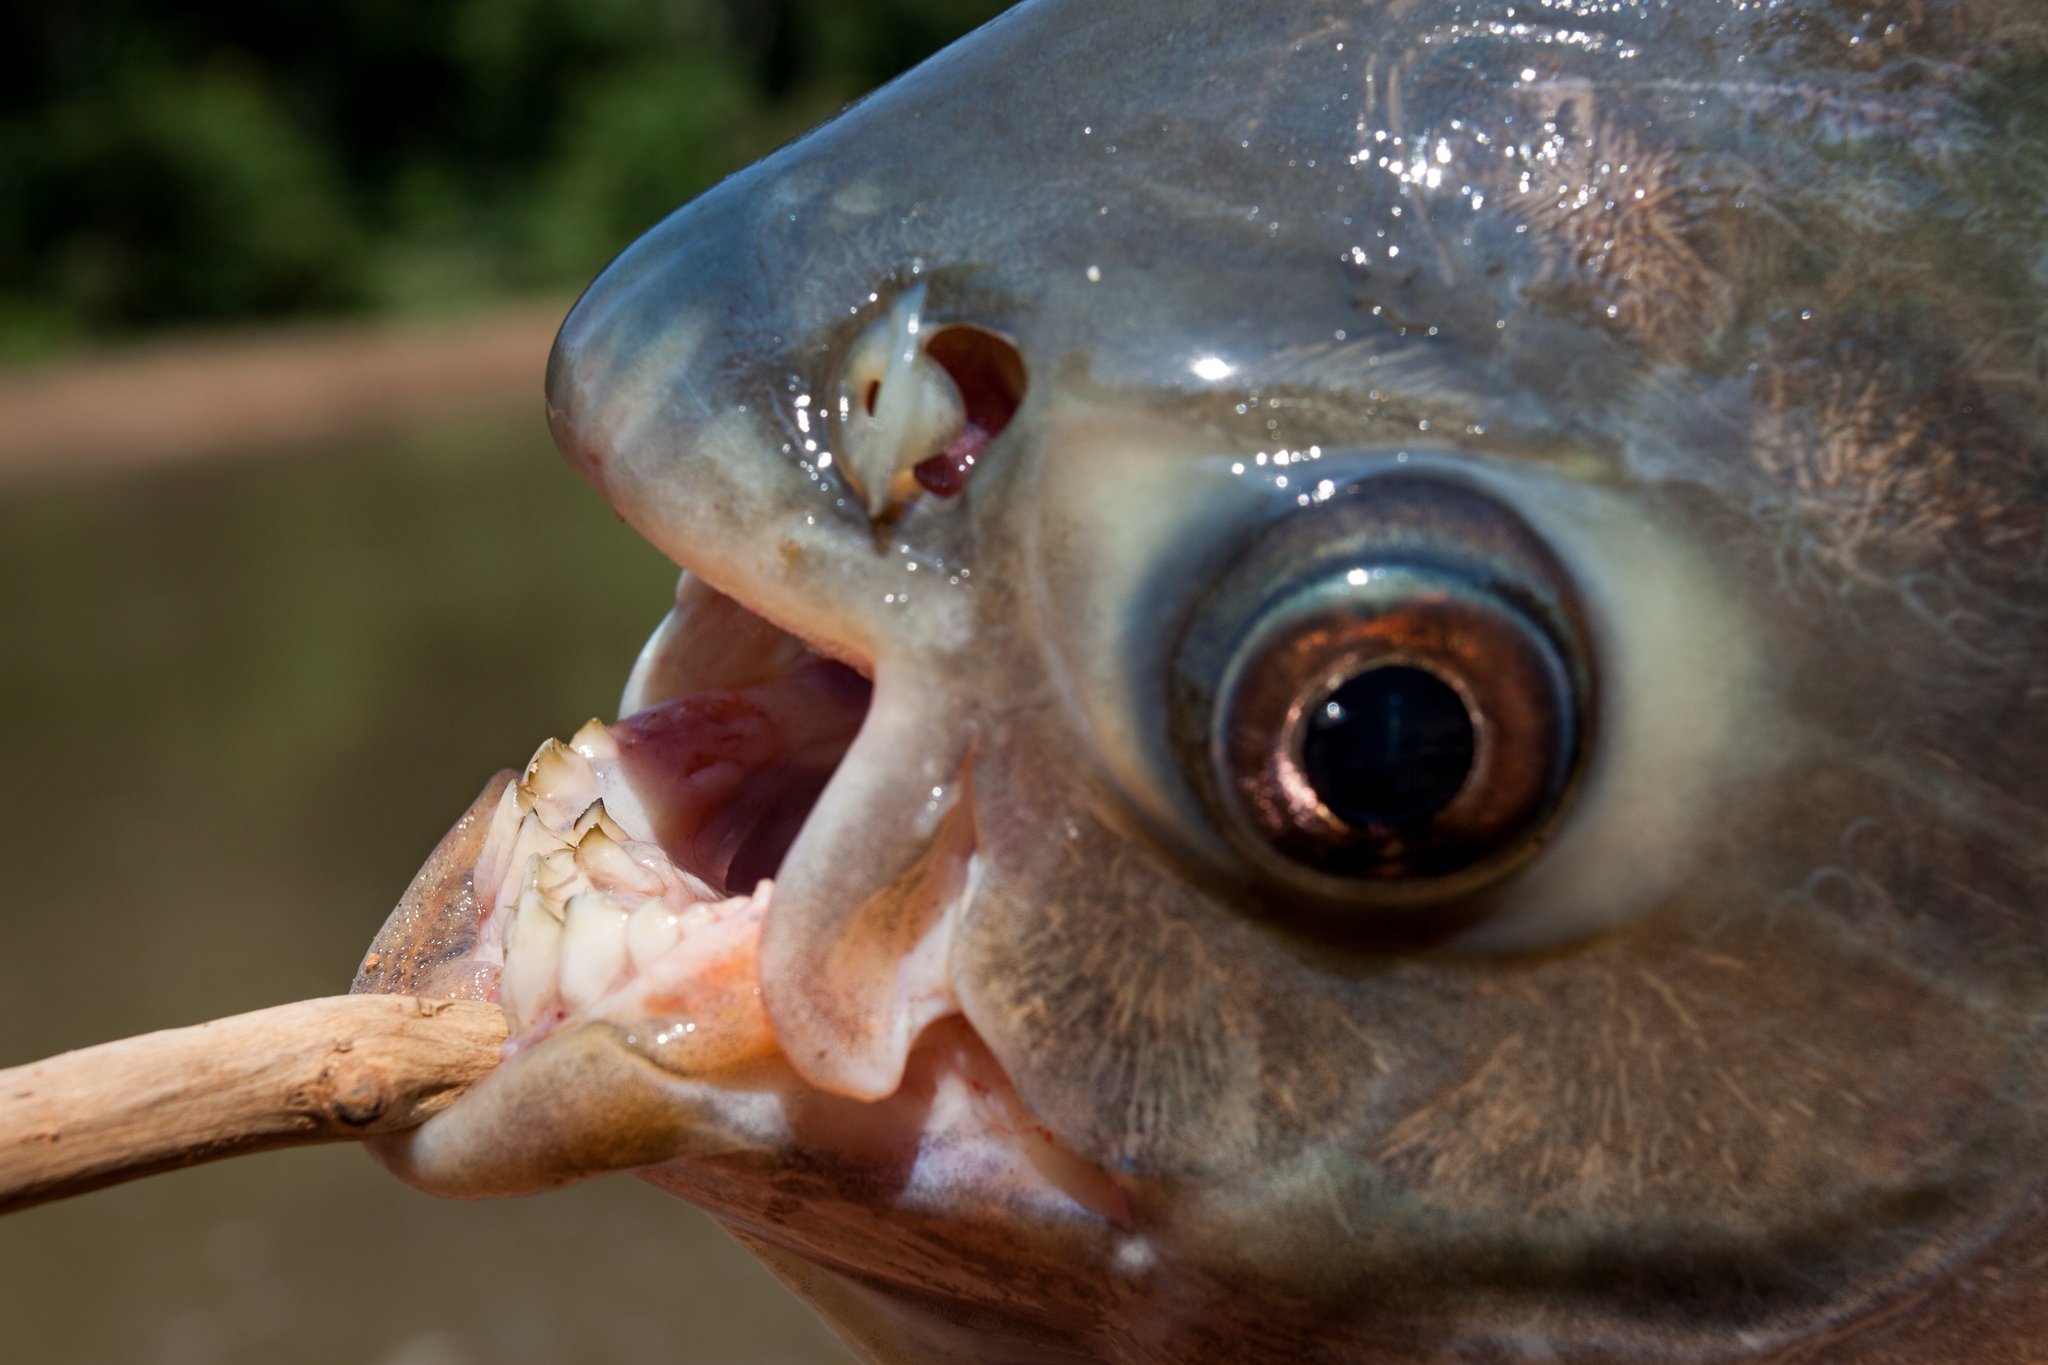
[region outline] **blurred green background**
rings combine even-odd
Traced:
[[[331,6],[250,5],[214,0],[103,0],[86,6],[36,1],[0,8],[0,49],[10,56],[0,90],[0,358],[38,357],[63,346],[176,323],[367,312],[438,313],[518,292],[575,289],[629,239],[675,206],[1006,7],[1003,0],[368,0]]]
[[[418,862],[493,771],[612,706],[639,642],[667,607],[673,571],[559,463],[539,417],[539,355],[505,411],[420,411],[273,448],[81,464],[61,431],[0,474],[0,714],[8,722],[0,810],[0,1067],[138,1032],[338,990]],[[108,3],[0,9],[11,79],[0,87],[0,429],[54,367],[88,384],[135,342],[205,354],[207,329],[489,316],[500,303],[570,293],[638,232],[679,202],[1004,7],[992,0],[507,0],[274,7]],[[401,1188],[357,1150],[332,1148],[246,1158],[0,1219],[0,1318],[8,1361],[417,1365],[842,1362],[824,1329],[702,1217],[623,1176],[509,1204],[448,1205]]]

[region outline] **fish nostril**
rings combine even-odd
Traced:
[[[957,496],[986,446],[1010,424],[1026,392],[1027,379],[1021,355],[1009,341],[990,331],[967,323],[938,328],[925,344],[925,353],[949,375],[959,392],[967,419],[961,432],[947,447],[916,465],[912,471],[918,485],[938,497]]]
[[[835,468],[875,522],[890,522],[923,494],[948,499],[959,495],[987,447],[1013,420],[1027,388],[1025,366],[1015,344],[987,328],[969,323],[929,324],[924,315],[928,288],[921,282],[893,302],[886,317],[875,320],[854,339],[840,364],[833,421]]]

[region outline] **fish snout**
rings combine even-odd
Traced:
[[[980,523],[971,486],[978,467],[1027,406],[1027,372],[1006,296],[983,282],[984,266],[944,266],[882,233],[866,200],[823,175],[838,151],[814,136],[686,205],[621,254],[594,281],[566,318],[551,353],[546,384],[548,421],[561,454],[637,531],[681,566],[825,654],[871,670],[886,653],[938,659],[968,647],[981,629],[968,585]]]

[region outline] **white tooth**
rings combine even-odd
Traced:
[[[492,914],[509,917],[517,903],[522,888],[533,883],[544,857],[563,850],[563,840],[546,828],[537,815],[527,814],[521,818],[517,829],[488,865],[481,861],[473,878],[473,885],[479,900],[491,907]]]
[[[592,718],[576,731],[569,743],[571,748],[593,764],[615,761],[618,754],[617,745],[608,728],[602,721]]]
[[[573,895],[589,889],[587,879],[578,863],[573,849],[558,848],[553,851],[541,854],[529,865],[528,882],[537,887],[541,894],[557,905],[565,904]]]
[[[582,838],[576,849],[578,863],[595,888],[636,901],[660,895],[663,889],[661,877],[635,860],[626,848],[601,827],[592,830]]]
[[[515,781],[507,786],[494,812],[486,841],[472,872],[472,885],[478,897],[488,909],[497,905],[499,891],[514,869],[520,867],[523,857],[516,850],[526,817],[520,804],[520,785]]]
[[[574,1009],[586,1008],[605,996],[627,966],[626,910],[619,902],[599,892],[586,892],[573,896],[568,902],[561,943],[560,989],[565,1001]]]
[[[719,898],[702,880],[675,865],[657,844],[643,841],[628,841],[621,846],[645,875],[655,881],[658,888],[645,894],[662,896],[680,908],[703,901],[714,901]]]
[[[614,763],[606,763],[598,773],[598,782],[602,791],[603,817],[598,823],[615,839],[621,842],[649,839],[653,826],[637,793]]]
[[[599,793],[599,783],[590,760],[576,750],[558,740],[549,740],[538,749],[529,763],[520,783],[530,797],[533,811],[540,815],[549,828],[559,833],[568,831]]]
[[[522,893],[508,932],[504,965],[500,981],[500,1001],[516,1030],[528,1027],[538,1020],[556,990],[558,951],[563,932],[558,913],[530,883]]]
[[[660,900],[646,900],[633,910],[627,923],[626,946],[636,970],[643,971],[674,947],[681,937],[681,917],[676,910]]]
[[[593,802],[578,818],[573,829],[573,837],[579,844],[594,831],[598,831],[614,846],[629,839],[630,835],[610,815],[603,800],[599,799]]]

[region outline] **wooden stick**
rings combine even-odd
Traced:
[[[360,1139],[403,1131],[443,1109],[497,1065],[507,1026],[496,1004],[362,995],[307,1000],[184,1028],[141,1035],[0,1072],[0,1214],[154,1173],[276,1147]]]

